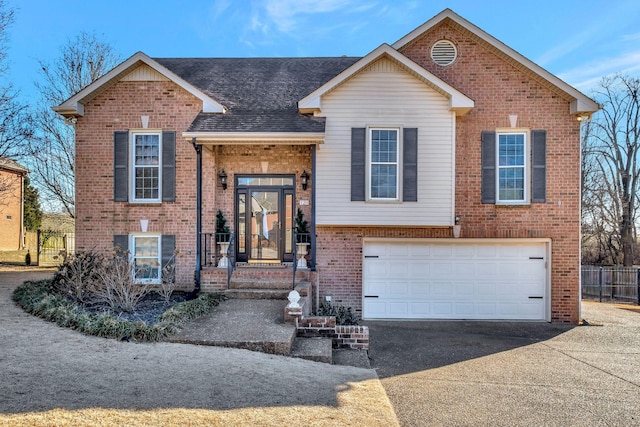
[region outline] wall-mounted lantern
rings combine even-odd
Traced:
[[[301,179],[301,185],[303,190],[306,190],[308,185],[308,181],[310,177],[310,176],[305,169],[300,177]]]
[[[218,175],[220,182],[221,185],[224,191],[225,190],[227,189],[227,175],[223,169]]]

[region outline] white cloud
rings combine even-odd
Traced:
[[[362,12],[374,7],[375,3],[364,5],[360,2],[355,0],[267,0],[265,8],[266,14],[280,32],[287,33],[294,32],[302,26],[306,19],[314,15],[330,13],[338,11],[349,12]]]
[[[615,57],[605,58],[600,58],[591,61],[578,67],[559,74],[558,77],[577,88],[583,91],[590,91],[593,87],[599,83],[602,77],[618,73],[625,74],[634,75],[640,72],[640,50],[635,51],[624,52]]]

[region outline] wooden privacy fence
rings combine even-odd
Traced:
[[[581,272],[582,292],[582,297],[586,299],[595,299],[599,301],[615,301],[631,303],[640,305],[640,268],[636,267],[612,267],[582,266]]]

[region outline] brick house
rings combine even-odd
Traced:
[[[54,109],[76,124],[76,246],[79,250],[127,247],[137,265],[156,266],[145,270],[144,280],[159,281],[160,267],[176,251],[177,284],[186,289],[226,290],[229,273],[211,263],[216,211],[223,211],[233,237],[229,251],[232,276],[249,265],[262,277],[268,277],[276,267],[295,265],[294,216],[300,207],[311,228],[306,278],[314,285],[317,298],[331,297],[334,304],[351,306],[366,319],[404,318],[425,319],[519,319],[578,323],[580,302],[580,121],[599,109],[593,101],[447,8],[392,45],[383,44],[362,58],[151,58],[139,52]]]
[[[14,251],[23,249],[24,243],[23,211],[24,207],[24,178],[28,172],[26,168],[14,161],[6,157],[0,156],[0,250]]]

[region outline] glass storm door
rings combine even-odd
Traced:
[[[279,232],[280,228],[279,201],[279,191],[251,191],[250,194],[251,199],[249,203],[251,218],[249,222],[250,244],[250,251],[249,258],[252,260],[279,260],[279,248],[280,240]]]
[[[255,177],[247,178],[239,177],[236,193],[237,233],[237,259],[241,262],[279,262],[292,260],[293,218],[293,177],[283,182],[283,178],[275,179],[271,177]],[[287,185],[290,179],[291,186]]]

